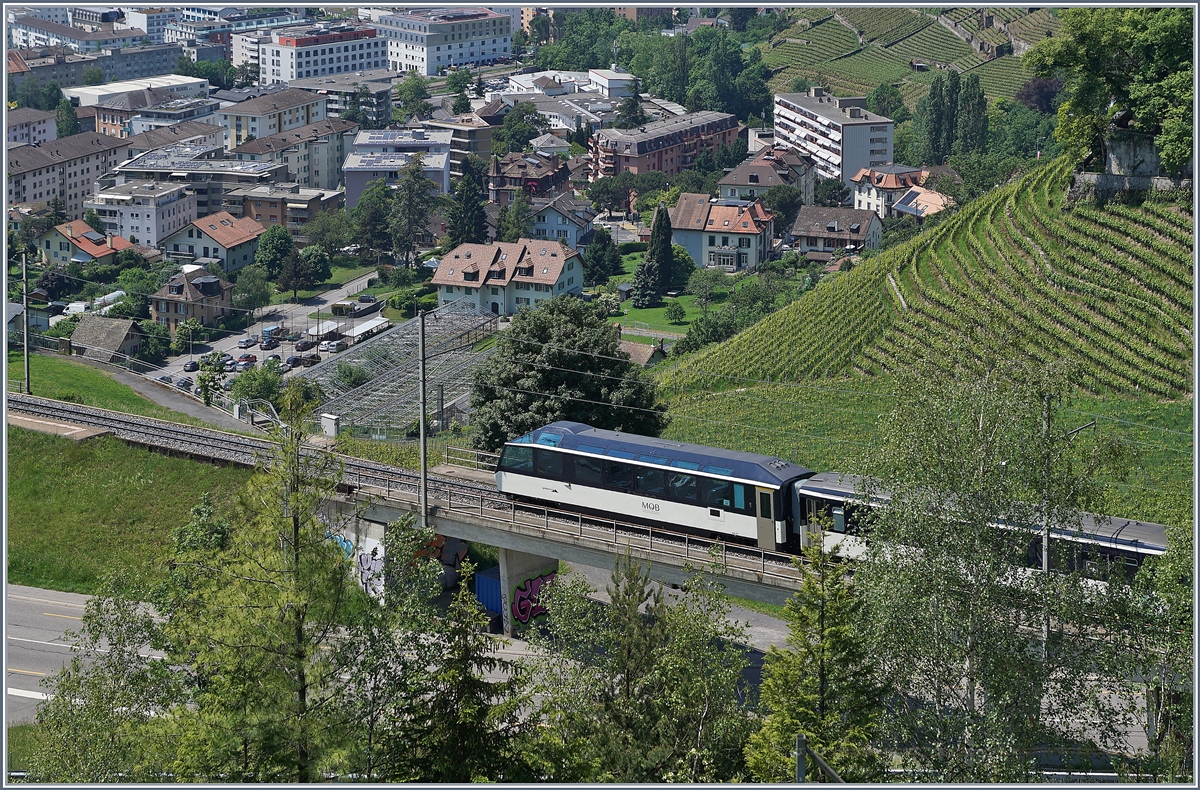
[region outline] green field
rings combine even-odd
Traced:
[[[209,492],[216,504],[227,504],[251,474],[246,468],[215,466],[169,457],[104,436],[78,442],[9,426],[8,455],[8,579],[12,583],[78,593],[93,594],[104,573],[123,566],[152,582],[164,573],[172,529],[185,522],[203,492]]]
[[[303,301],[324,292],[345,284],[347,282],[368,273],[375,271],[376,266],[341,266],[335,265],[331,270],[331,276],[325,282],[315,285],[309,289],[299,289],[294,300],[291,291],[273,294],[271,303],[276,304]],[[339,262],[347,262],[354,259],[339,258]]]
[[[31,758],[38,747],[39,741],[37,729],[34,724],[22,724],[7,727],[8,770],[13,771],[28,770]]]

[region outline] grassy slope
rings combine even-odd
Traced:
[[[10,427],[8,453],[8,573],[10,582],[71,592],[92,593],[103,573],[123,565],[151,579],[161,575],[172,529],[185,522],[203,492],[210,493],[215,503],[227,504],[252,473],[244,468],[213,466],[154,453],[106,436],[80,442]]]

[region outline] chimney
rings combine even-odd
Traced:
[[[110,235],[106,237],[107,247],[110,249],[114,248],[113,247],[113,240],[111,235]]]

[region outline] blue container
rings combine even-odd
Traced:
[[[475,593],[478,601],[492,614],[500,614],[503,608],[500,580],[500,570],[498,566],[490,568],[476,573],[474,577]]]

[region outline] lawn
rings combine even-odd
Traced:
[[[108,372],[62,356],[46,354],[30,354],[30,373],[32,393],[37,396],[80,403],[87,405],[199,426],[208,425],[202,421],[159,405],[134,392],[131,388],[114,380]],[[10,351],[8,357],[8,373],[10,380],[21,380],[24,376],[22,356],[19,352]]]
[[[39,742],[36,724],[22,724],[7,727],[8,770],[13,771],[28,770],[31,758],[38,746]]]
[[[678,324],[668,322],[665,316],[666,304],[674,300],[663,298],[663,306],[652,308],[632,308],[632,300],[628,300],[622,304],[622,313],[608,318],[609,323],[620,323],[624,329],[644,329],[681,334],[685,334],[691,322],[702,315],[703,311],[695,305],[696,296],[684,295],[677,299],[685,307],[685,319]],[[710,310],[715,308],[710,306]]]
[[[284,293],[274,293],[271,304],[291,303],[305,300],[342,285],[360,276],[375,271],[376,266],[358,266],[352,267],[334,266],[331,271],[331,276],[325,282],[315,285],[310,289],[299,289],[294,300],[291,291]]]
[[[80,442],[10,426],[8,454],[8,578],[11,583],[93,595],[103,574],[124,566],[148,582],[163,578],[172,529],[188,521],[190,509],[199,501],[202,492],[208,492],[220,510],[228,506],[253,472],[242,467],[213,465],[158,454],[107,435]]]

